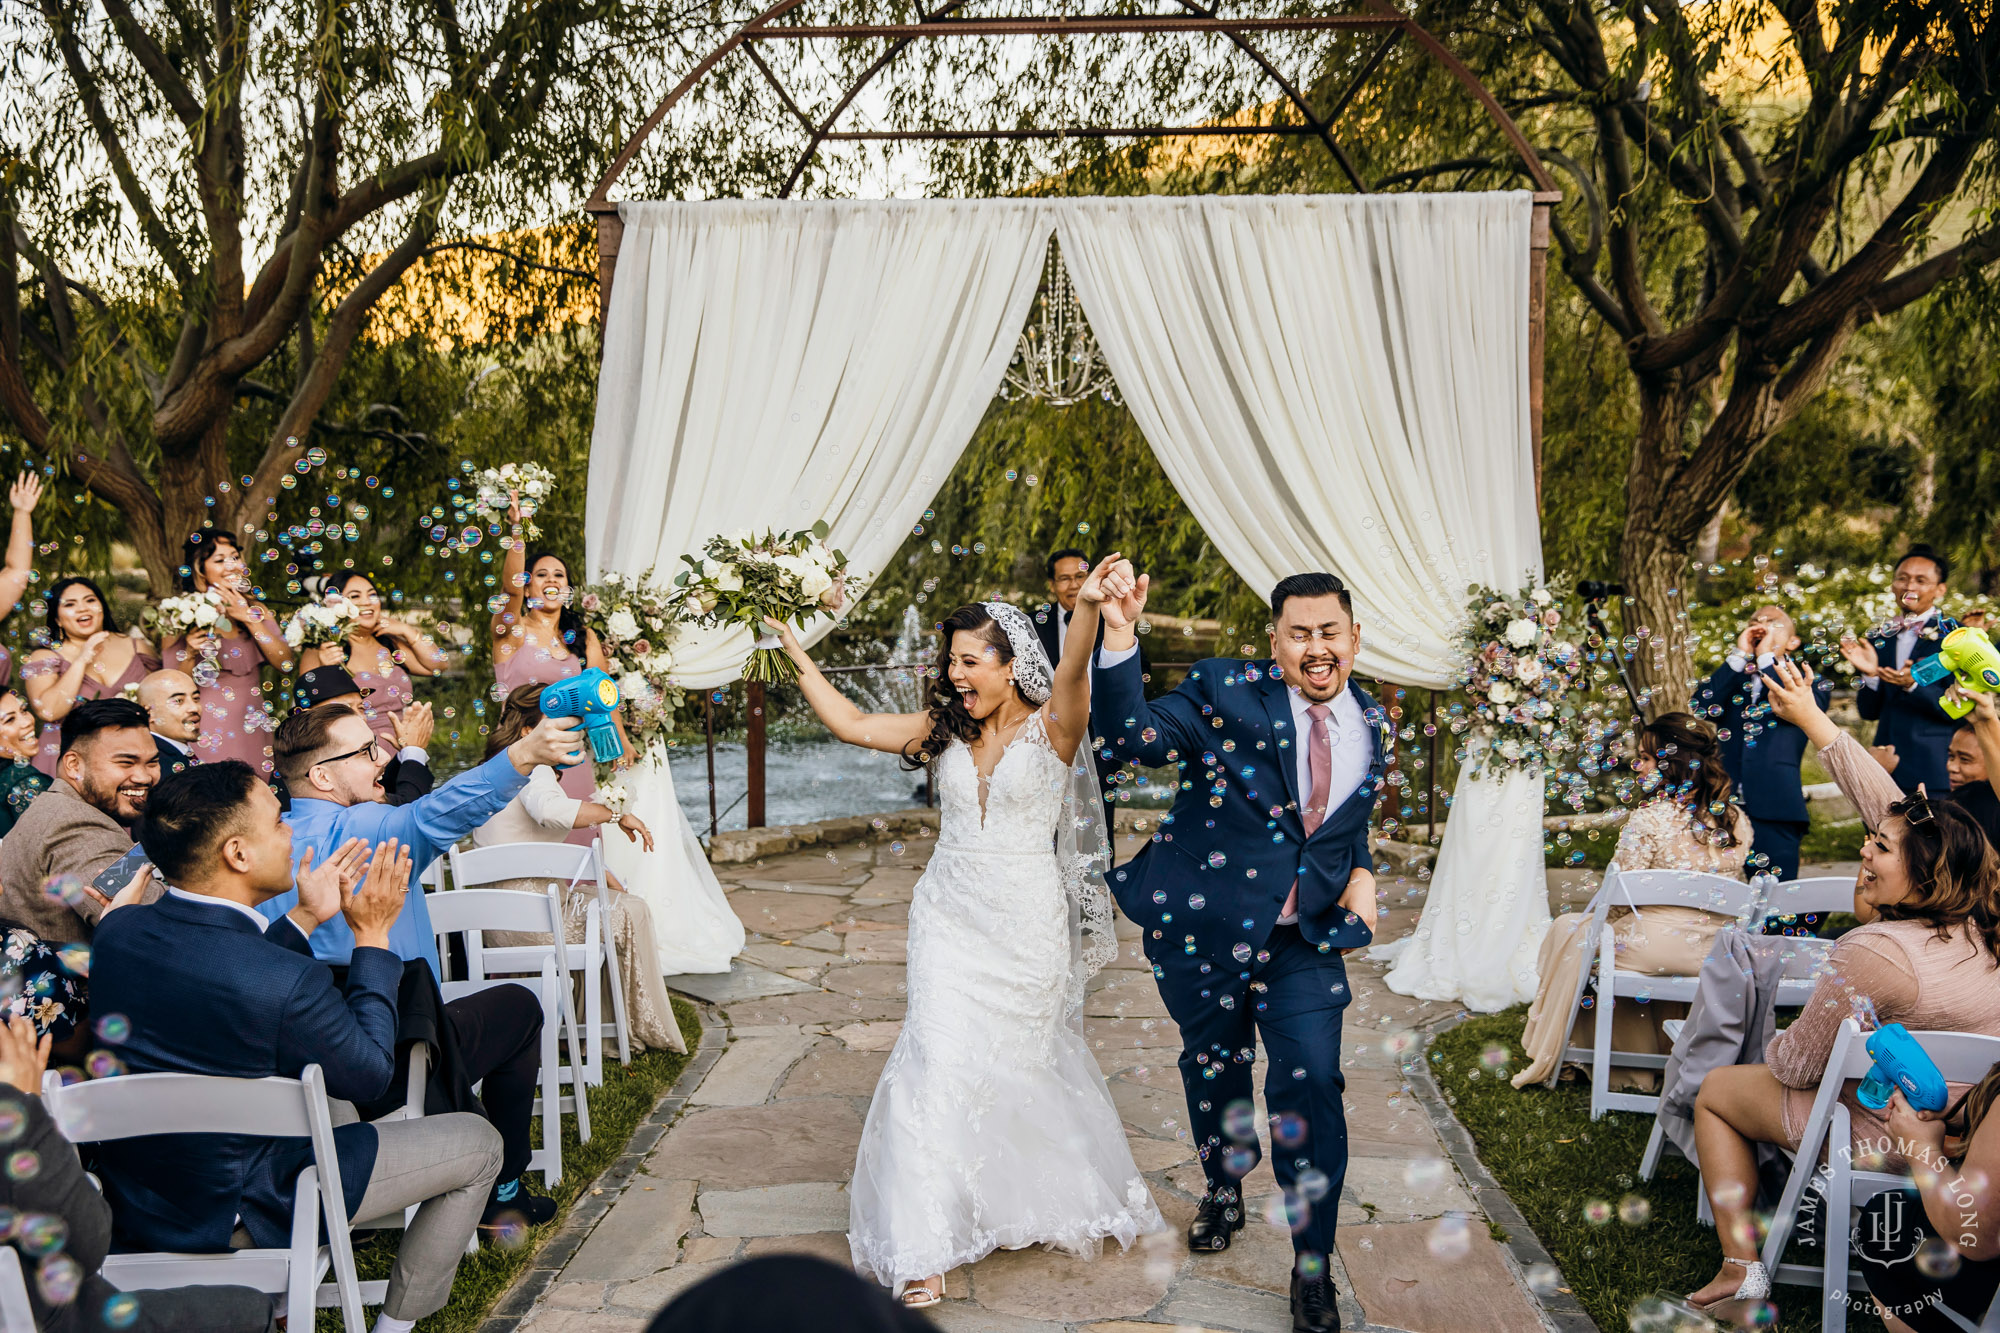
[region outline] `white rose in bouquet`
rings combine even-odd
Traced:
[[[1488,691],[1488,697],[1494,704],[1505,705],[1513,703],[1518,697],[1516,690],[1510,683],[1501,679],[1493,679]]]
[[[741,591],[744,585],[741,571],[734,563],[720,563],[711,577],[716,587],[721,591],[728,592]]]
[[[1514,675],[1522,682],[1532,684],[1543,675],[1543,667],[1539,660],[1531,656],[1523,656],[1516,659]]]
[[[834,581],[830,574],[816,564],[810,564],[808,568],[800,577],[801,589],[805,595],[817,601],[832,589]]]
[[[1537,607],[1548,607],[1552,601],[1552,597],[1546,588],[1536,588],[1530,594],[1530,598]]]
[[[637,620],[629,610],[621,608],[612,612],[607,618],[606,624],[611,636],[620,641],[626,641],[639,637],[640,631]]]
[[[1539,633],[1539,627],[1536,620],[1522,618],[1512,620],[1508,623],[1504,632],[1505,641],[1511,646],[1517,648],[1526,648],[1534,643]]]
[[[216,624],[219,618],[219,610],[211,604],[204,602],[197,605],[193,610],[192,614],[195,627],[200,628],[211,628]]]

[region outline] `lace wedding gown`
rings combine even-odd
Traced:
[[[981,779],[964,743],[952,743],[938,763],[941,830],[927,870],[915,887],[909,917],[907,1016],[874,1094],[858,1152],[851,1192],[850,1243],[855,1267],[891,1287],[948,1271],[998,1249],[1043,1244],[1087,1255],[1107,1236],[1128,1247],[1137,1236],[1165,1226],[1134,1161],[1105,1082],[1069,1012],[1072,957],[1069,910],[1054,849],[1068,771],[1052,747],[1038,712],[1002,754],[981,800]]]

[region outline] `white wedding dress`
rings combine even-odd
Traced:
[[[1107,1236],[1124,1245],[1165,1225],[1136,1166],[1106,1084],[1076,1024],[1071,910],[1055,848],[1069,770],[1053,749],[1038,712],[1003,753],[988,784],[982,813],[980,781],[971,753],[961,741],[945,749],[937,769],[942,823],[936,847],[914,891],[909,917],[907,1016],[874,1094],[858,1152],[851,1192],[850,1245],[856,1268],[893,1287],[948,1271],[999,1249],[1041,1244],[1090,1255]]]

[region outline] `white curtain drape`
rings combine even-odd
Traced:
[[[1449,686],[1460,678],[1449,641],[1471,583],[1513,587],[1541,573],[1529,436],[1527,373],[1529,194],[1221,197],[1072,200],[1059,205],[1058,240],[1091,327],[1123,396],[1180,495],[1234,570],[1259,592],[1299,570],[1335,571],[1352,587],[1364,635],[1357,670],[1406,685]]]
[[[856,571],[872,576],[891,557],[950,471],[997,389],[1038,284],[1050,222],[1034,202],[634,203],[621,206],[626,228],[607,318],[586,514],[588,566],[636,575],[651,567],[668,580],[709,537],[739,529],[801,529],[823,519]],[[662,835],[654,854],[606,843],[627,884],[652,902],[666,972],[724,971],[745,938],[677,801],[663,753],[638,763],[627,782],[635,809]],[[736,680],[752,643],[747,630],[685,633],[675,647],[677,678],[696,689]],[[804,635],[812,643],[830,626],[822,621]]]
[[[1359,670],[1408,685],[1447,686],[1459,677],[1449,644],[1470,583],[1515,586],[1541,573],[1526,402],[1529,195],[1468,195],[630,204],[607,324],[585,521],[590,570],[674,574],[680,559],[718,531],[827,523],[858,571],[872,575],[890,558],[956,461],[996,389],[1034,295],[1049,231],[1056,229],[1079,296],[1123,395],[1178,491],[1234,569],[1258,590],[1297,570],[1331,569],[1349,582],[1364,629]],[[678,676],[699,689],[736,679],[751,643],[740,630],[682,639]],[[671,836],[658,874],[714,884],[708,865]],[[644,779],[657,797],[665,772]]]

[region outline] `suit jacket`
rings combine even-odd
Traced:
[[[1921,782],[1929,792],[1942,798],[1950,790],[1944,757],[1958,722],[1943,712],[1939,702],[1951,682],[1949,675],[1942,681],[1905,690],[1881,683],[1856,689],[1857,710],[1863,719],[1878,721],[1873,744],[1895,746],[1899,761],[1892,776],[1904,793],[1913,792]],[[1941,621],[1932,631],[1918,633],[1908,666],[1938,653],[1942,636],[1954,627],[1950,621]],[[1883,665],[1895,665],[1897,635],[1870,638]]]
[[[190,751],[183,751],[174,742],[153,732],[158,754],[161,778],[165,779],[201,761]]]
[[[1724,766],[1735,785],[1745,813],[1755,820],[1807,822],[1809,815],[1801,784],[1800,769],[1808,739],[1800,728],[1775,716],[1762,689],[1753,704],[1749,694],[1752,671],[1739,671],[1726,661],[1697,689],[1696,710],[1716,725]],[[1815,699],[1823,712],[1831,696],[1831,681],[1821,677],[1814,684]]]
[[[1144,699],[1136,656],[1108,669],[1092,667],[1092,728],[1116,757],[1150,767],[1177,762],[1184,777],[1175,804],[1148,846],[1109,878],[1123,912],[1143,928],[1147,953],[1173,946],[1232,967],[1265,943],[1295,879],[1299,886],[1300,931],[1309,943],[1347,949],[1370,943],[1372,931],[1337,903],[1354,868],[1372,866],[1369,823],[1385,767],[1384,721],[1376,702],[1350,682],[1371,728],[1369,777],[1307,837],[1302,817],[1289,689],[1269,662],[1214,658],[1197,663],[1177,689],[1151,702]]]
[[[122,909],[105,920],[93,944],[92,1012],[126,1015],[131,1029],[119,1052],[131,1073],[180,1072],[243,1078],[297,1077],[309,1063],[321,1065],[329,1097],[364,1103],[381,1097],[393,1080],[401,962],[391,951],[355,948],[342,993],[326,965],[314,959],[299,928],[282,918],[260,932],[246,914],[229,905],[167,896],[147,906]],[[126,1249],[225,1252],[238,1216],[258,1247],[287,1245],[296,1176],[311,1160],[310,1141],[211,1134],[149,1136],[100,1144],[96,1161]],[[377,1142],[373,1126],[353,1123],[333,1130],[349,1215],[359,1206],[374,1164]]]
[[[1059,662],[1062,623],[1055,603],[1045,603],[1035,608],[1030,618],[1040,642],[1052,666]],[[1142,677],[1150,676],[1150,662],[1142,645],[1137,656]],[[1102,646],[1106,626],[1101,617],[1093,645],[1093,653]],[[1146,693],[1150,696],[1154,693],[1148,680]]]
[[[65,780],[57,779],[31,802],[10,833],[0,843],[0,918],[29,930],[51,944],[89,943],[102,908],[80,894],[73,905],[44,892],[44,885],[55,875],[74,875],[91,881],[133,849],[132,831],[86,801]],[[158,885],[149,890],[149,900],[159,895]]]
[[[409,804],[370,803],[344,807],[322,799],[295,796],[285,818],[293,829],[294,869],[308,848],[317,848],[316,860],[322,860],[350,837],[361,837],[371,845],[393,837],[410,850],[416,875],[455,841],[477,828],[512,799],[528,782],[503,752]],[[401,959],[426,959],[437,978],[443,975],[423,893],[413,886],[404,910],[390,929],[391,946]],[[353,950],[353,936],[343,917],[337,916],[323,924],[312,937],[313,955],[326,962],[345,963]],[[281,918],[297,901],[295,889],[268,901],[258,909],[269,919]]]

